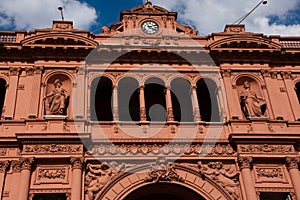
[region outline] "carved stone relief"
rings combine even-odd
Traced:
[[[238,152],[245,153],[294,153],[295,151],[293,145],[276,145],[262,144],[252,145],[254,144],[250,144],[248,145],[238,145]]]
[[[66,145],[52,144],[48,144],[42,145],[39,144],[35,145],[24,145],[23,149],[24,149],[22,153],[25,154],[34,154],[38,153],[46,154],[59,153],[57,154],[68,153],[79,153],[83,151],[83,149],[82,145]]]
[[[68,183],[68,179],[69,169],[70,168],[61,166],[62,167],[56,166],[58,167],[37,167],[36,174],[35,184],[52,183]]]
[[[254,166],[254,172],[256,180],[256,182],[275,182],[284,183],[282,182],[288,183],[287,181],[282,167],[278,166],[276,167],[275,165],[274,167],[270,166],[264,167],[266,166]]]
[[[239,188],[239,180],[238,182],[239,173],[236,169],[235,165],[233,164],[223,164],[222,162],[218,161],[216,162],[210,162],[207,164],[203,164],[200,162],[198,162],[198,171],[203,178],[208,177],[215,182],[220,185],[235,199],[239,199],[239,195],[240,197],[238,186]]]
[[[90,164],[92,163],[87,164],[86,168],[85,183],[84,181],[85,187],[85,199],[87,200],[91,200],[96,199],[100,195],[101,189],[113,179],[113,177],[120,173],[120,171],[124,170],[126,166],[125,164],[118,164],[114,162],[108,163],[104,162],[100,164]]]
[[[166,159],[162,158],[159,158],[156,163],[155,165],[151,165],[150,167],[150,171],[147,173],[147,177],[143,180],[146,182],[168,182],[173,181],[184,182],[184,179],[177,174],[174,163],[168,163]]]

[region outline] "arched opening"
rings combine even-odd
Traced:
[[[298,101],[300,105],[300,82],[297,82],[295,86],[295,89],[298,100]]]
[[[205,200],[205,198],[204,198],[195,192],[187,188],[182,186],[169,183],[157,183],[153,184],[147,185],[134,191],[127,196],[124,200],[170,200],[168,199],[177,200]]]
[[[112,82],[109,78],[105,77],[102,76],[93,80],[91,86],[90,104],[91,116],[91,120],[94,121],[111,121],[113,120],[112,107],[112,98],[113,86]]]
[[[145,83],[145,100],[146,112],[147,120],[150,121],[166,121],[166,108],[165,89],[165,85],[163,81],[161,79],[157,78],[149,78]]]
[[[202,121],[211,122],[219,122],[220,120],[220,112],[217,97],[217,87],[216,83],[212,80],[207,78],[203,78],[203,79],[198,80],[197,85],[196,83],[197,88],[198,106],[199,104],[200,113]]]
[[[5,100],[6,90],[6,82],[5,80],[0,78],[0,118],[1,118],[3,110]]]
[[[139,92],[139,86],[138,81],[132,78],[128,77],[127,77],[120,80],[118,86],[118,100],[119,120],[122,121],[139,121],[140,119],[140,113]]]
[[[175,78],[171,83],[171,92],[172,104],[174,119],[175,121],[184,122],[192,122],[193,120],[193,113],[191,97],[190,90],[191,92],[191,86],[189,82],[186,79],[182,78]]]

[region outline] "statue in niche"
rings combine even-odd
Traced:
[[[57,78],[54,82],[54,89],[48,94],[43,98],[45,106],[46,114],[51,115],[61,115],[66,114],[65,111],[67,103],[68,95],[67,97],[67,92],[64,88],[60,87],[62,86],[62,82],[58,79]]]
[[[245,81],[243,85],[244,89],[240,94],[240,100],[241,108],[243,112],[246,117],[260,117],[264,115],[266,108],[266,102],[263,98],[258,96],[255,92],[250,89],[250,83],[247,81]]]

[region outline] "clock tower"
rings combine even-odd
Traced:
[[[121,11],[120,16],[120,23],[111,25],[109,29],[105,27],[103,32],[118,32],[137,31],[135,35],[143,34],[150,35],[158,35],[166,31],[173,31],[182,32],[189,35],[197,36],[197,30],[193,29],[192,27],[183,25],[177,22],[177,12],[171,12],[163,8],[158,6],[152,5],[152,3],[148,1],[144,6],[139,6],[135,7],[128,11]]]

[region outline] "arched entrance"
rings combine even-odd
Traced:
[[[203,178],[199,173],[193,169],[182,164],[175,164],[172,173],[170,173],[169,179],[156,180],[149,177],[149,163],[147,164],[141,165],[125,173],[122,173],[116,177],[108,184],[95,196],[94,200],[100,200],[104,199],[111,200],[160,200],[164,199],[181,200],[234,200],[234,198],[219,184],[207,177]]]
[[[171,200],[169,199],[176,200],[206,200],[198,194],[191,190],[182,186],[170,183],[153,183],[155,184],[147,185],[134,191],[127,196],[124,200]]]

